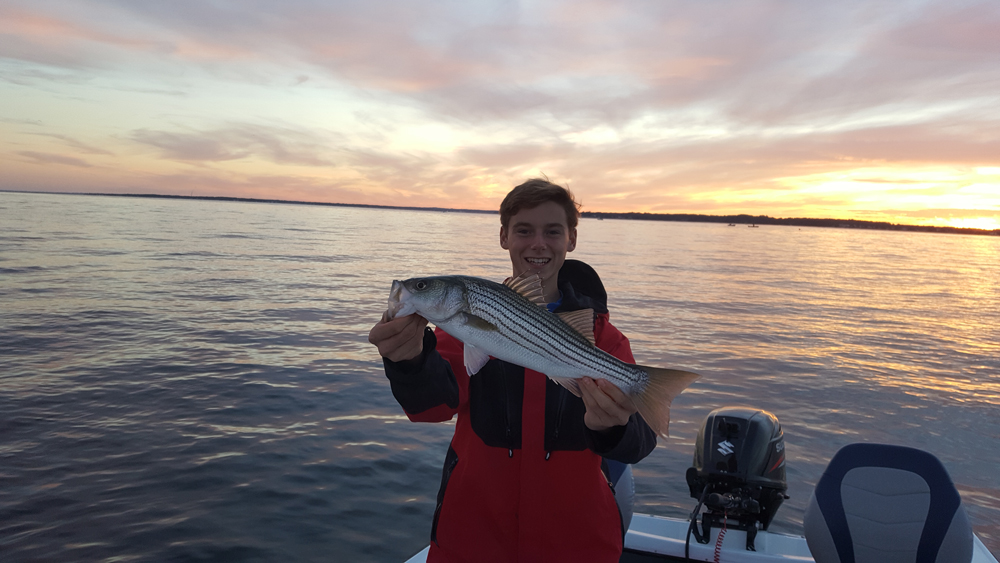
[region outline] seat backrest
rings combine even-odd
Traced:
[[[969,563],[973,552],[973,533],[958,492],[941,462],[933,455],[921,450],[901,446],[859,443],[846,446],[835,455],[817,485],[804,518],[805,537],[816,563]]]

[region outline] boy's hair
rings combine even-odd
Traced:
[[[501,204],[500,209],[500,216],[502,227],[507,228],[511,218],[522,210],[534,208],[544,203],[551,201],[561,206],[566,211],[567,225],[570,229],[576,228],[580,214],[581,204],[576,202],[571,191],[545,179],[535,178],[527,181],[516,187],[509,192]]]

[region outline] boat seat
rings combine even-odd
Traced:
[[[805,538],[816,563],[969,563],[973,554],[973,533],[958,492],[941,462],[933,455],[921,450],[901,446],[859,443],[845,446],[833,457],[817,485],[804,517]]]

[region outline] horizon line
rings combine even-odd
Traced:
[[[790,226],[825,227],[832,228],[855,227],[851,225],[819,224],[816,223],[852,223],[862,226],[877,227],[883,226],[880,230],[903,230],[929,232],[944,232],[962,234],[979,234],[1000,236],[1000,229],[986,229],[963,227],[924,225],[916,225],[859,219],[814,218],[808,217],[773,217],[766,215],[753,215],[746,213],[719,215],[692,213],[673,213],[628,211],[624,212],[580,211],[581,218],[649,220],[662,220],[682,222],[698,222],[695,218],[713,219],[699,222],[716,223],[741,218],[752,220],[751,223],[774,224]],[[129,193],[69,192],[0,189],[0,192],[117,197],[135,197],[222,201],[236,201],[256,203],[267,203],[384,209],[489,214],[499,214],[499,210],[413,206],[400,206],[358,203],[323,202],[223,196]],[[810,222],[814,224],[797,223],[793,222]]]

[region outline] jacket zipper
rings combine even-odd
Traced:
[[[551,448],[546,451],[545,459],[546,461],[550,459],[552,451],[556,446],[558,440],[559,434],[566,396],[566,391],[560,392],[558,405],[557,408],[552,443],[550,444]]]
[[[507,376],[506,363],[501,361],[501,376],[504,390],[505,426],[505,431],[506,441],[508,445],[508,450],[509,458],[513,458],[513,448],[511,426],[510,400]]]

